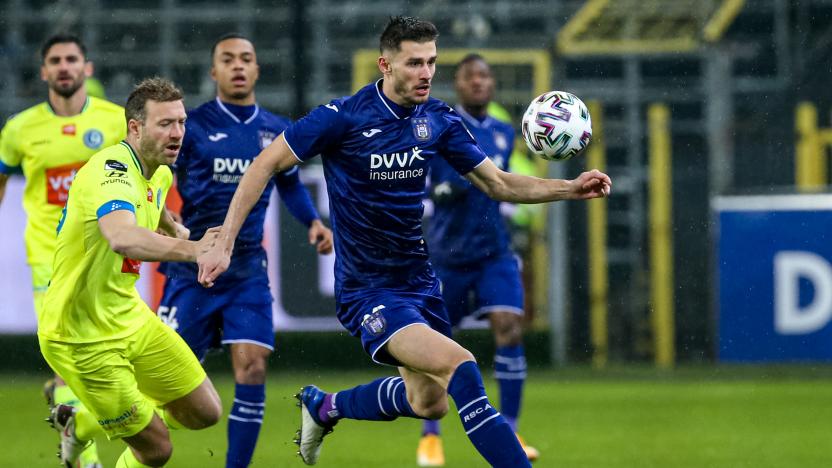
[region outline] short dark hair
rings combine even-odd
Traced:
[[[380,51],[382,54],[386,51],[399,51],[402,41],[413,41],[421,43],[431,41],[435,41],[439,35],[439,33],[435,25],[431,23],[414,17],[402,16],[391,17],[380,38]]]
[[[460,60],[456,65],[454,71],[454,75],[465,65],[472,62],[477,61],[481,61],[487,65],[489,65],[485,58],[481,55],[477,53],[469,53]]]
[[[125,116],[127,121],[134,120],[145,122],[146,114],[146,102],[150,100],[158,102],[167,102],[183,100],[183,93],[173,82],[167,79],[158,77],[153,77],[145,79],[135,86],[128,98],[125,108]]]
[[[252,42],[250,39],[241,33],[235,32],[230,32],[222,35],[218,38],[216,40],[213,44],[211,49],[211,53],[210,57],[213,64],[213,58],[218,44],[226,40],[233,39],[242,39],[247,41]]]
[[[79,48],[84,58],[86,59],[87,53],[86,47],[79,37],[74,34],[66,32],[60,32],[62,33],[57,33],[47,38],[41,47],[40,52],[42,61],[44,61],[49,51],[55,44],[70,43],[76,44]]]

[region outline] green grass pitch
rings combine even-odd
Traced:
[[[536,467],[832,467],[832,371],[829,367],[769,368],[747,367],[710,367],[661,372],[645,368],[621,368],[600,372],[587,369],[541,370],[530,371],[520,433],[542,452]],[[0,378],[0,402],[6,416],[0,427],[0,466],[56,467],[55,449],[58,435],[42,421],[47,412],[39,390],[44,377],[3,374]],[[305,383],[315,383],[327,390],[356,385],[382,374],[327,371],[305,374],[276,370],[270,375],[266,418],[252,465],[256,467],[303,467],[292,440],[300,415],[292,395]],[[421,422],[401,419],[390,423],[343,421],[326,440],[318,467],[406,467],[415,466],[415,448]],[[174,455],[168,466],[203,468],[225,466],[225,421],[214,427],[200,432],[178,431],[173,433]],[[448,467],[485,467],[461,431],[460,422],[453,416],[443,420],[443,435]],[[101,440],[100,447],[105,466],[112,467],[124,444]],[[214,376],[227,412],[234,386],[228,373]],[[496,402],[496,385],[488,378],[489,393]]]

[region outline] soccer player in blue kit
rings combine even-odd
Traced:
[[[426,234],[432,263],[442,284],[442,295],[447,308],[451,326],[456,327],[465,316],[472,315],[476,318],[488,318],[496,344],[494,376],[500,386],[500,412],[516,434],[526,370],[526,361],[522,342],[523,322],[523,288],[517,259],[510,248],[510,236],[500,211],[500,202],[493,200],[462,177],[443,158],[434,158],[431,163],[428,192],[434,204],[433,217],[427,225]],[[458,103],[455,109],[483,151],[500,170],[507,170],[514,143],[514,130],[511,125],[489,116],[487,111],[495,90],[495,82],[490,67],[482,56],[470,53],[457,64],[454,80]],[[438,420],[425,420],[417,452],[417,465],[422,466],[444,466],[444,457]],[[519,439],[530,461],[534,461],[539,455],[535,448],[527,445]]]
[[[286,170],[321,153],[327,182],[335,240],[336,315],[353,336],[360,337],[363,347],[375,362],[398,367],[401,377],[387,377],[338,393],[326,393],[314,386],[304,387],[298,396],[301,405],[300,454],[306,464],[316,464],[324,437],[341,418],[386,421],[402,416],[438,420],[449,410],[448,395],[454,400],[466,434],[483,457],[494,467],[531,466],[510,426],[488,400],[474,355],[449,338],[452,331],[421,231],[425,180],[431,160],[440,156],[492,198],[514,202],[533,203],[567,199],[588,199],[608,195],[611,185],[610,177],[596,170],[583,173],[573,180],[549,180],[501,172],[484,154],[452,108],[428,95],[435,70],[437,30],[432,23],[409,17],[392,17],[381,35],[378,65],[384,78],[361,89],[355,95],[322,105],[289,127],[254,160],[237,188],[214,248],[199,258],[199,282],[209,288],[227,267],[240,229],[273,173]]]
[[[267,361],[274,348],[272,301],[266,267],[266,253],[262,247],[264,220],[271,192],[271,185],[261,195],[241,230],[229,270],[213,290],[207,291],[197,283],[197,269],[195,264],[175,263],[165,264],[162,269],[168,277],[158,315],[182,336],[201,361],[208,349],[221,343],[229,346],[235,381],[235,397],[229,416],[226,467],[244,467],[250,464],[265,412],[265,386]],[[240,34],[228,34],[219,38],[212,49],[211,77],[217,82],[217,97],[188,113],[184,141],[175,168],[178,186],[183,202],[181,217],[192,238],[200,238],[208,228],[222,223],[226,209],[242,176],[257,155],[291,123],[288,119],[267,112],[256,104],[254,88],[259,72],[254,45]],[[301,183],[296,167],[274,175],[273,180],[281,198],[293,216],[308,226],[309,243],[316,243],[319,254],[332,251],[332,232],[322,224],[306,189]]]

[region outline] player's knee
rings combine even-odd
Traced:
[[[522,344],[523,325],[521,316],[509,313],[501,313],[498,317],[492,318],[492,329],[497,346],[516,346]]]
[[[200,412],[199,411],[198,423],[200,427],[194,429],[206,428],[214,425],[218,423],[222,417],[222,408],[219,400],[214,400],[209,403],[206,403]]]
[[[235,376],[235,381],[238,383],[248,385],[259,385],[265,383],[267,366],[266,359],[258,357],[247,361],[234,370]]]
[[[447,414],[449,410],[449,406],[447,396],[422,409],[422,413],[420,414],[423,418],[433,420],[437,420],[443,418]]]

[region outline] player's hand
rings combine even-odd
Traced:
[[[221,230],[219,226],[207,230],[205,236],[197,242],[198,246],[197,248],[198,280],[200,284],[207,288],[212,287],[217,277],[229,268],[230,262],[230,253],[234,246],[227,247],[217,240]]]
[[[610,177],[606,174],[596,169],[581,173],[578,177],[570,181],[570,194],[572,199],[589,199],[605,197],[610,195],[612,183]]]
[[[332,231],[323,224],[320,220],[316,219],[311,224],[308,233],[309,243],[316,246],[317,252],[320,254],[328,254],[332,252],[333,248],[333,236]]]
[[[190,230],[182,224],[182,219],[179,213],[170,210],[166,208],[163,213],[157,231],[160,234],[170,237],[184,240],[188,240],[190,237]]]

